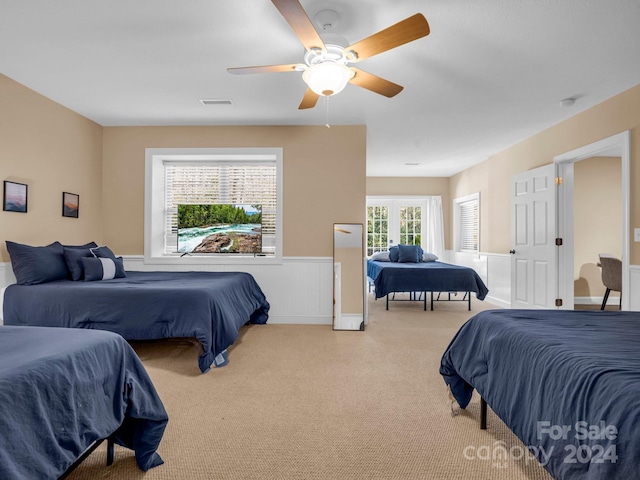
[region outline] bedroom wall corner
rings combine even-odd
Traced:
[[[0,261],[9,262],[4,239],[32,245],[45,245],[57,240],[69,244],[102,241],[102,127],[88,119],[60,105],[7,77],[0,74],[0,130],[2,134],[0,145],[0,180],[8,180],[28,185],[27,213],[0,211],[0,230],[3,234],[0,249]],[[80,195],[78,218],[62,217],[62,191]]]

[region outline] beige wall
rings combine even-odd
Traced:
[[[443,218],[445,231],[445,248],[451,248],[451,237],[449,225],[451,221],[452,199],[449,194],[449,179],[444,177],[367,177],[366,182],[366,195],[373,195],[395,196],[406,195],[420,195],[424,196],[437,195],[442,197]]]
[[[143,255],[144,221],[144,182],[145,148],[208,147],[283,147],[283,255],[288,256],[332,256],[333,234],[333,223],[363,223],[366,218],[366,128],[362,126],[333,126],[329,129],[322,126],[241,126],[237,127],[108,127],[104,129],[103,168],[104,231],[106,244],[120,255]]]
[[[620,258],[622,251],[622,239],[620,233],[622,229],[621,164],[621,157],[592,157],[574,163],[574,296],[579,297],[602,297],[606,291],[601,279],[601,270],[597,265],[599,253],[609,253]]]
[[[631,227],[640,226],[640,152],[639,148],[640,122],[640,85],[637,86],[490,157],[485,161],[450,178],[450,194],[452,199],[479,191],[481,195],[481,245],[484,252],[508,254],[511,242],[510,197],[511,177],[515,174],[553,162],[553,157],[627,130],[631,131],[630,181],[631,199]],[[634,243],[630,238],[630,264],[640,264],[640,244]]]
[[[143,254],[144,152],[145,147],[284,147],[284,256],[332,256],[332,226],[333,222],[360,223],[365,221],[365,195],[442,195],[445,221],[445,247],[452,248],[451,200],[478,191],[481,196],[481,241],[483,252],[507,253],[510,248],[510,181],[513,174],[552,162],[555,156],[626,130],[631,130],[631,227],[640,226],[640,85],[633,88],[490,157],[485,161],[450,178],[366,178],[366,126],[303,127],[286,126],[242,127],[102,127],[0,74],[0,170],[2,179],[29,184],[29,213],[0,212],[1,238],[33,244],[46,244],[54,240],[77,243],[93,240],[111,245],[120,254]],[[63,190],[80,194],[80,219],[61,217],[61,198]],[[640,264],[640,244],[631,242],[630,264]],[[9,261],[5,247],[0,245],[1,261]]]
[[[56,240],[69,244],[91,241],[102,242],[102,127],[0,74],[0,179],[28,184],[28,210],[27,214],[0,211],[0,261],[9,261],[4,241],[8,240],[35,245],[44,245]],[[62,217],[62,191],[80,194],[79,219]]]

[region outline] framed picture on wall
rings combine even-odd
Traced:
[[[27,213],[28,187],[26,184],[18,183],[4,180],[3,210],[7,211],[23,213]]]
[[[79,195],[67,192],[63,192],[62,205],[62,216],[67,217],[78,218],[79,214]]]

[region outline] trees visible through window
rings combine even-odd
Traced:
[[[388,232],[388,206],[367,206],[367,255],[370,256],[374,253],[387,250],[389,245]]]
[[[420,206],[400,206],[400,243],[407,245],[421,245],[422,221],[421,219],[422,215],[422,210]]]

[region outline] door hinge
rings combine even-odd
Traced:
[[[563,303],[562,299],[556,299],[555,301],[555,305],[556,307],[560,307],[564,304]]]
[[[555,177],[555,184],[558,185],[562,185],[563,182],[563,178],[561,177]]]
[[[561,238],[556,238],[555,241],[555,245],[558,246],[562,246],[563,244],[563,239]]]

